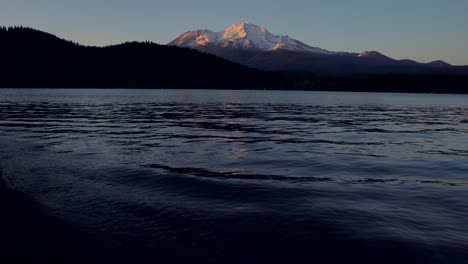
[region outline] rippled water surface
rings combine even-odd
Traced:
[[[45,212],[82,230],[121,245],[136,246],[155,259],[214,261],[240,263],[338,261],[432,263],[466,263],[468,256],[468,97],[460,95],[433,95],[251,91],[129,90],[5,90],[0,90],[0,165],[9,187],[29,195],[43,207]]]

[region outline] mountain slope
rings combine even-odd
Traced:
[[[213,54],[231,61],[255,68],[268,71],[276,71],[309,73],[340,76],[356,74],[385,74],[389,73],[412,74],[468,74],[467,70],[462,67],[455,67],[442,61],[437,61],[425,64],[410,60],[395,60],[376,51],[366,51],[361,53],[335,52],[309,46],[299,41],[286,36],[274,36],[264,28],[245,22],[231,26],[222,32],[215,32],[208,30],[191,31],[183,34],[168,44],[173,46],[186,47],[199,50],[209,54]]]

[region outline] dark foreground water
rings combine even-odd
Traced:
[[[468,263],[468,96],[389,94],[247,91],[105,90],[0,90],[0,169],[8,187],[31,198],[44,214],[87,236],[120,254],[124,252],[131,259],[154,262],[305,263],[353,262],[370,263]]]

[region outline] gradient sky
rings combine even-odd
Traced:
[[[148,40],[164,44],[186,31],[203,28],[220,31],[232,24],[246,20],[265,27],[273,34],[287,34],[310,45],[337,51],[352,51],[377,50],[385,54],[398,59],[409,58],[424,62],[440,59],[455,64],[468,65],[468,0],[294,0],[284,1],[260,0],[232,0],[228,1],[214,0],[51,0],[0,0],[0,25],[20,25],[34,27],[83,44],[92,45],[101,45],[114,44],[134,40]]]

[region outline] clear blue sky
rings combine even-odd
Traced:
[[[451,63],[468,65],[468,0],[287,0],[280,1],[268,0],[127,0],[0,0],[0,25],[22,25],[41,29],[84,44],[99,45],[113,44],[133,40],[148,40],[165,44],[185,31],[202,28],[206,28],[219,31],[234,23],[246,20],[265,27],[275,34],[287,34],[310,45],[338,51],[352,51],[377,50],[396,59],[410,58],[424,62],[441,59]]]

